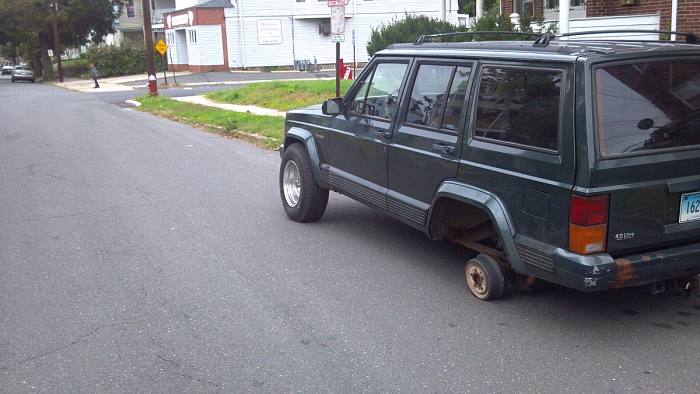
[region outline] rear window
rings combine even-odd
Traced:
[[[670,149],[683,148],[700,145],[700,59],[684,59],[682,60],[662,61],[606,66],[595,69],[595,82],[598,136],[600,153],[604,156],[611,156],[633,154],[646,154]]]

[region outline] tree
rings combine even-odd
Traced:
[[[450,33],[458,31],[459,28],[447,22],[421,15],[421,16],[406,13],[404,20],[394,20],[388,24],[383,23],[377,28],[372,27],[372,31],[367,46],[367,51],[370,56],[394,43],[407,43],[415,41],[418,37],[424,34],[429,34]]]
[[[120,16],[122,0],[0,0],[0,46],[9,44],[19,49],[21,55],[32,63],[37,73],[43,73],[46,78],[54,78],[52,63],[48,55],[48,50],[54,48],[54,38],[50,8],[52,3],[57,2],[57,14],[59,37],[59,41],[63,49],[70,47],[80,46],[92,42],[96,43],[101,42],[105,35],[115,32],[115,21]]]

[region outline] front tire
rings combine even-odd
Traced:
[[[320,187],[314,179],[311,160],[303,145],[296,143],[287,147],[283,155],[280,168],[279,181],[280,194],[284,209],[288,216],[292,219],[299,222],[313,222],[319,220],[323,215],[327,206],[329,195],[329,191]]]

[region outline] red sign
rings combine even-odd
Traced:
[[[343,7],[348,5],[349,0],[327,0],[328,6],[329,7]]]

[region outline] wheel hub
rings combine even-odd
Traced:
[[[296,207],[299,202],[301,194],[300,175],[299,169],[297,165],[294,161],[290,160],[286,164],[283,171],[283,186],[284,196],[287,203],[292,208]]]

